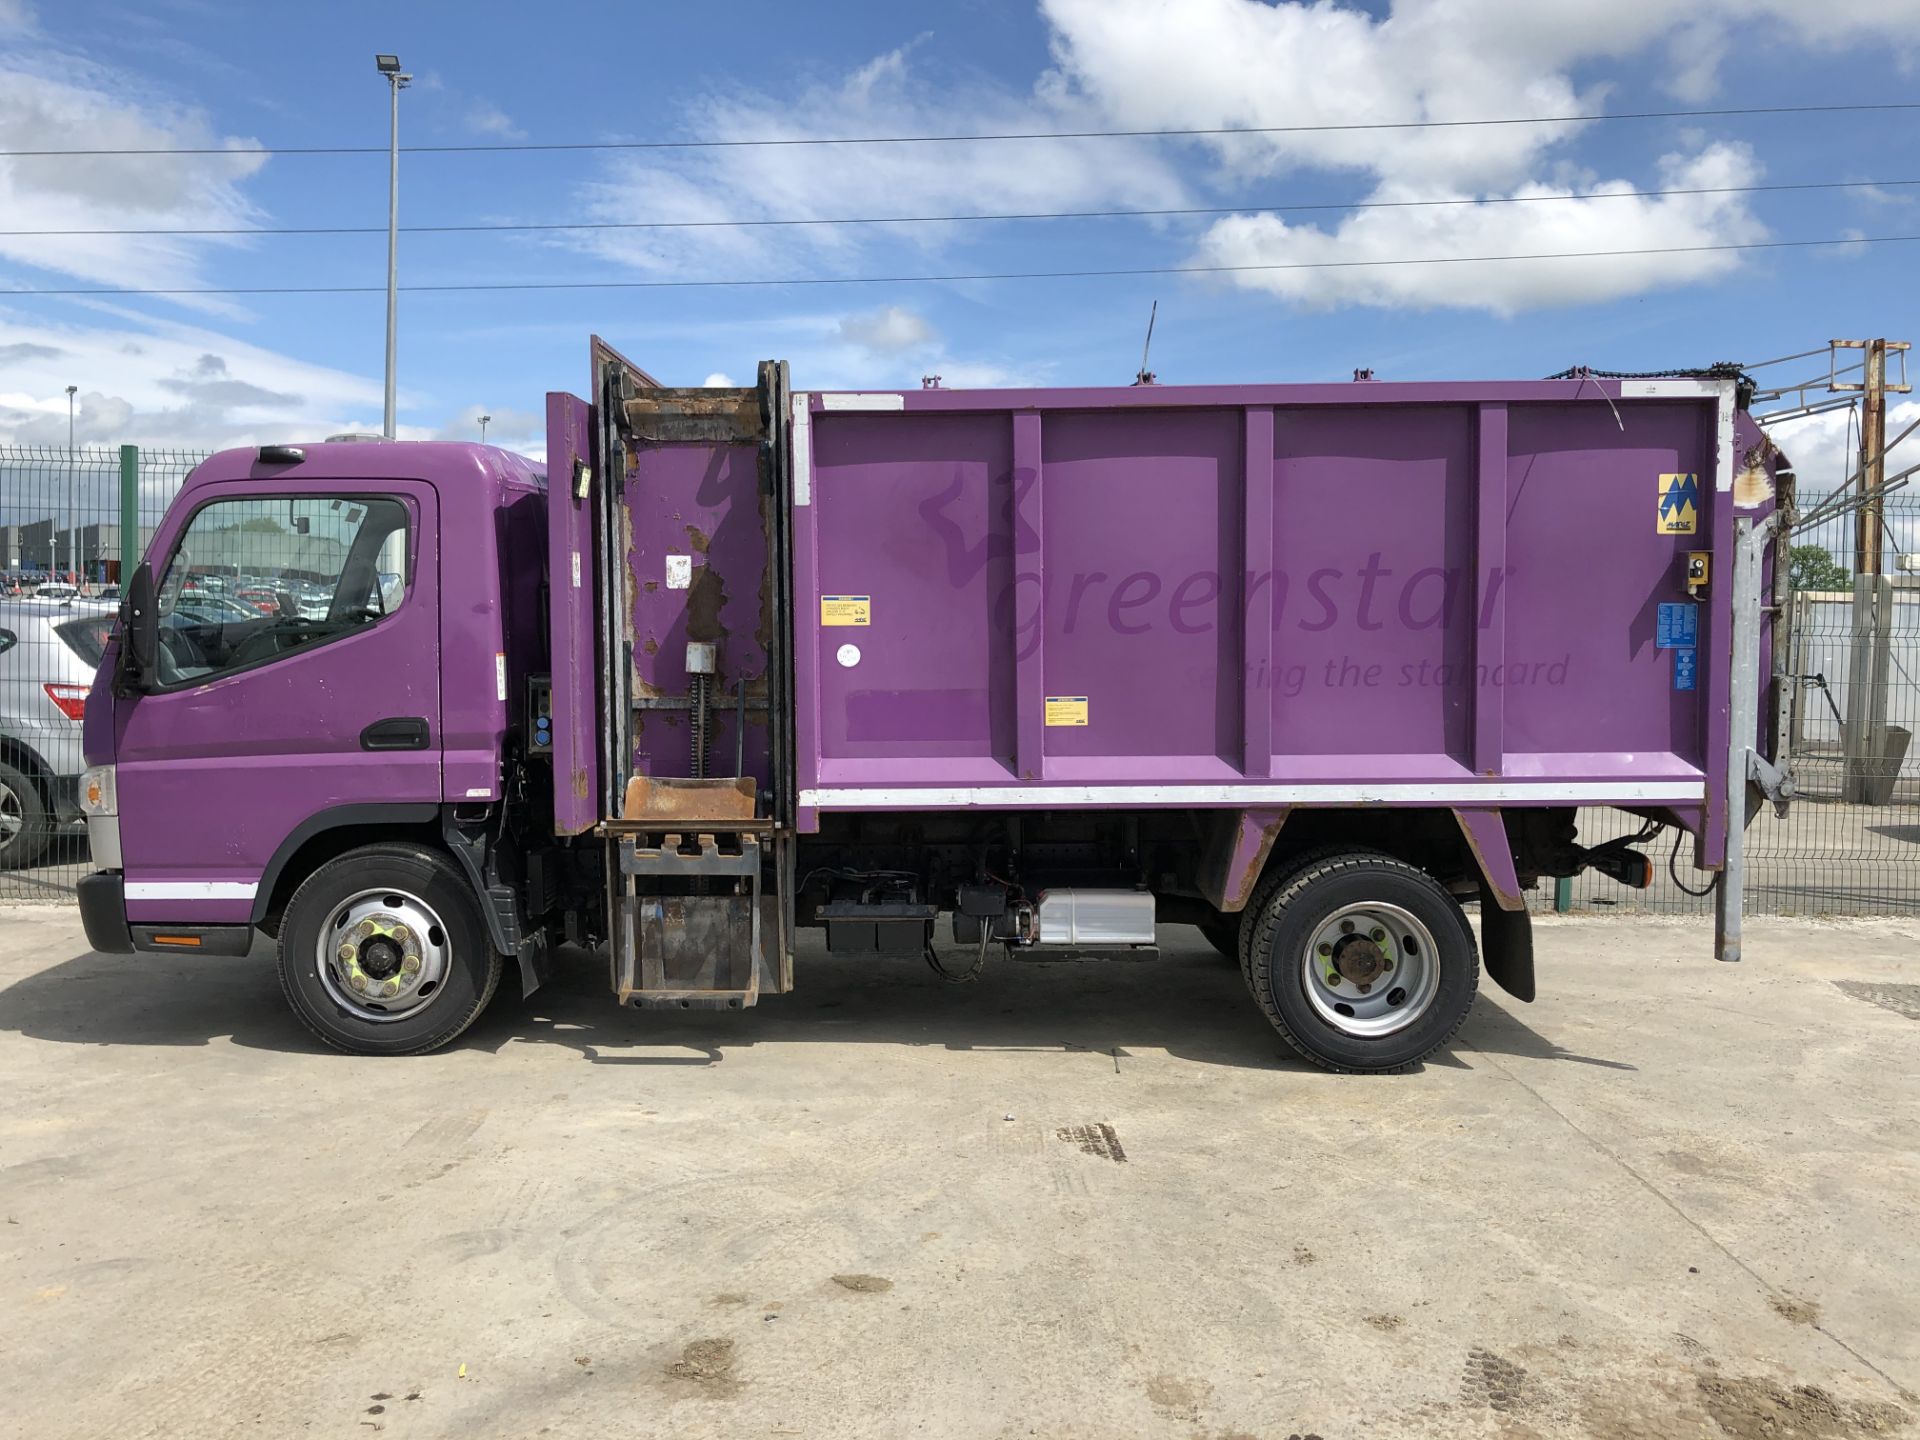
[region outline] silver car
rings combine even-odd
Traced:
[[[31,599],[0,599],[0,867],[14,868],[34,863],[56,835],[79,820],[77,782],[85,768],[82,756],[82,721],[88,692],[115,618],[113,608],[83,601],[60,603]]]

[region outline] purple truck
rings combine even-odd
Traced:
[[[1481,970],[1522,1001],[1535,993],[1527,889],[1590,868],[1644,886],[1653,864],[1639,847],[1672,826],[1719,885],[1719,954],[1738,958],[1742,833],[1759,803],[1788,793],[1774,759],[1775,501],[1792,479],[1730,373],[1506,382],[794,393],[776,361],[747,389],[669,389],[595,339],[590,400],[550,394],[546,463],[470,443],[329,443],[220,453],[194,471],[153,536],[86,709],[84,794],[97,869],[79,887],[88,941],[103,952],[246,955],[257,931],[277,940],[280,980],[295,1011],[327,1043],[362,1055],[430,1052],[465,1030],[511,964],[531,992],[562,945],[604,948],[621,1004],[734,1010],[792,988],[797,930],[819,927],[831,953],[924,959],[943,979],[973,979],[991,956],[1148,948],[1162,923],[1191,923],[1242,969],[1254,1001],[1298,1053],[1335,1071],[1403,1070],[1445,1046],[1468,1014]],[[1627,837],[1583,846],[1576,812],[1603,805],[1641,819]],[[249,591],[265,606],[210,603]]]

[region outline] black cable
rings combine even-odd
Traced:
[[[972,983],[977,980],[984,969],[991,937],[987,921],[983,918],[981,922],[981,937],[978,952],[971,966],[966,971],[951,971],[940,961],[930,936],[924,946],[924,957],[930,969],[944,982],[950,984]]]
[[[1507,255],[1416,257],[1388,259],[1313,261],[1235,265],[1148,266],[1104,269],[837,277],[827,276],[700,280],[492,282],[401,285],[399,291],[413,293],[683,289],[935,283],[1076,278],[1109,278],[1166,275],[1301,271],[1644,256],[1651,255],[1712,253],[1912,242],[1920,239],[1920,234],[1856,237]],[[160,296],[385,294],[385,287],[376,285],[331,286],[14,288],[0,289],[0,296]]]
[[[1680,827],[1674,826],[1675,839],[1669,855],[1668,867],[1670,876],[1675,886],[1685,894],[1699,899],[1713,892],[1720,882],[1721,874],[1716,872],[1704,888],[1696,890],[1689,887],[1679,879],[1677,868],[1677,859],[1682,839],[1685,833]]]
[[[1223,136],[1431,130],[1643,120],[1727,118],[1757,116],[1870,113],[1920,110],[1920,102],[1874,102],[1868,103],[1748,107],[1431,120],[1115,130],[999,132],[961,134],[573,142],[501,142],[400,146],[400,152],[416,154],[570,152],[802,147],[846,145],[892,145],[1095,139],[1202,138]],[[274,147],[250,146],[0,149],[0,156],[67,158],[103,156],[387,155],[388,145]]]
[[[976,213],[942,215],[605,222],[486,222],[399,226],[403,234],[517,233],[875,225],[902,225],[1130,218],[1164,218],[1240,214],[1297,213],[1493,205],[1916,186],[1920,179],[1792,183],[1514,196],[1412,200],[1254,204],[1226,206],[1038,212]],[[386,225],[360,226],[218,227],[0,230],[0,237],[128,236],[179,236],[192,237],[386,235]]]

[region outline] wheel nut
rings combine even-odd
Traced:
[[[1375,927],[1370,932],[1370,938],[1377,943],[1386,940],[1386,933],[1383,928]]]
[[[1356,987],[1362,995],[1370,993],[1371,987],[1371,982],[1359,982]]]
[[[1330,956],[1332,952],[1332,948],[1329,943],[1323,942],[1317,946],[1317,953],[1323,957]]]
[[[338,952],[338,957],[341,962],[350,964],[356,957],[356,949],[351,943],[341,945]]]
[[[1352,934],[1356,928],[1354,923],[1350,920],[1343,920],[1339,923],[1342,934]]]
[[[1337,988],[1341,982],[1341,978],[1337,972],[1329,971],[1326,977],[1328,985]]]
[[[421,964],[417,956],[409,956],[403,961],[402,970],[405,975],[411,976],[418,973]]]
[[[398,994],[400,987],[398,980],[388,980],[385,984],[383,993],[390,997]]]
[[[1383,959],[1381,963],[1383,971],[1392,969],[1393,968],[1391,960]]]
[[[364,992],[367,986],[367,980],[364,974],[356,972],[350,976],[350,984],[355,990]]]
[[[404,945],[410,937],[410,931],[406,925],[396,925],[390,932],[390,936],[396,943]]]

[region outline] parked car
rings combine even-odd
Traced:
[[[54,606],[37,597],[0,599],[0,867],[16,868],[36,861],[59,830],[79,820],[78,781],[82,771],[82,720],[93,677],[115,618],[112,609],[82,603]]]
[[[33,598],[43,600],[71,600],[79,597],[80,591],[72,584],[61,581],[49,581],[39,584],[32,592]]]

